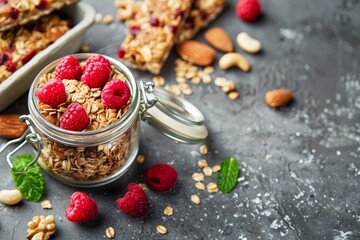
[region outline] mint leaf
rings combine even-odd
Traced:
[[[36,163],[28,167],[27,172],[23,174],[19,174],[14,172],[23,172],[27,164],[33,160],[33,156],[29,154],[25,154],[20,156],[16,156],[13,162],[12,161],[13,167],[10,171],[13,179],[15,183],[16,188],[20,191],[24,199],[29,201],[36,202],[40,200],[43,194],[44,188],[44,181],[43,176],[37,164]]]
[[[231,158],[226,158],[222,161],[221,166],[218,177],[218,189],[224,193],[228,193],[229,192],[236,186],[238,178],[239,173],[239,169],[237,161],[233,158],[229,157]]]

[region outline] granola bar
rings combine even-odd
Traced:
[[[41,18],[34,24],[19,27],[2,32],[0,32],[0,83],[7,79],[10,75],[29,61],[32,57],[55,41],[69,30],[68,21],[60,19],[60,17],[56,15],[49,15]]]
[[[41,17],[41,16],[48,15],[51,11],[62,8],[64,5],[68,5],[77,2],[77,0],[0,0],[0,31],[5,31],[3,30],[9,29],[17,25],[23,25],[31,20],[35,20]]]
[[[133,14],[133,19],[129,27],[129,32],[121,46],[118,55],[124,62],[133,67],[143,70],[148,70],[156,75],[160,72],[161,68],[174,44],[176,38],[179,32],[182,28],[184,22],[190,10],[192,4],[192,0],[147,0],[139,5],[140,10]]]

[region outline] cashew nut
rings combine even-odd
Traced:
[[[242,32],[237,35],[237,42],[241,49],[249,53],[250,53],[254,54],[259,52],[261,49],[261,43],[257,40],[248,35],[246,32]]]
[[[250,69],[250,64],[244,56],[238,53],[232,52],[233,53],[228,53],[222,56],[219,61],[219,67],[224,70],[228,69],[234,66],[238,67],[241,70],[245,72],[248,72]]]
[[[7,205],[14,205],[18,203],[22,200],[22,195],[19,190],[15,189],[16,190],[1,190],[0,193],[0,202]]]

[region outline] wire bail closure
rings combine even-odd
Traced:
[[[36,144],[37,148],[37,154],[33,160],[29,163],[26,166],[23,172],[13,172],[16,174],[25,174],[27,171],[28,167],[32,165],[37,161],[40,156],[41,146],[40,142],[41,140],[40,136],[36,133],[33,127],[32,118],[28,115],[23,115],[18,119],[22,122],[26,123],[28,127],[27,129],[20,138],[12,140],[8,142],[3,146],[0,149],[0,154],[6,150],[10,145],[21,142],[22,140],[22,143],[9,153],[6,158],[7,162],[11,169],[13,169],[13,166],[11,158],[14,154],[22,148],[26,143],[35,144]]]
[[[148,109],[152,107],[156,104],[158,100],[156,96],[153,93],[155,85],[155,84],[151,82],[147,82],[144,84],[141,80],[140,82],[140,90],[142,95],[140,103],[141,103],[141,120],[146,121],[147,121],[148,116],[146,113]]]

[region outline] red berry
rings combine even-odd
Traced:
[[[39,3],[40,4],[36,7],[41,10],[45,10],[48,6],[48,4],[46,0],[40,0]]]
[[[124,81],[120,80],[112,80],[108,82],[107,82],[103,89],[101,93],[101,97],[104,107],[112,108],[117,109],[115,108],[120,108],[125,105],[128,101],[130,97],[130,90],[128,86]]]
[[[66,79],[73,79],[80,80],[82,73],[82,69],[78,60],[74,57],[70,55],[68,56],[67,56],[62,59],[61,60],[56,67],[55,72],[55,76],[61,79],[61,80]]]
[[[85,68],[86,70],[86,66],[91,63],[98,62],[105,64],[110,70],[111,68],[111,66],[109,60],[104,57],[104,56],[97,54],[98,55],[94,55],[88,58],[86,62]]]
[[[36,89],[35,94],[38,98],[40,101],[53,107],[57,107],[60,104],[65,102],[66,100],[66,92],[64,83],[58,78],[55,77],[46,82],[43,86]]]
[[[86,112],[86,111],[82,105],[76,102],[74,102],[69,105],[64,113],[60,119],[60,128],[73,131],[81,131],[87,128],[89,122],[89,118]]]
[[[85,83],[87,85],[92,88],[102,88],[108,81],[110,77],[111,71],[109,67],[107,65],[100,62],[96,62],[92,63],[89,63],[86,67],[85,71],[81,77],[81,81]]]
[[[92,220],[97,214],[98,210],[96,202],[91,198],[83,192],[77,191],[72,194],[70,198],[69,208],[65,211],[65,215],[68,220],[72,222],[83,222]]]
[[[151,17],[149,21],[149,23],[151,26],[158,27],[160,24],[160,22],[158,18],[152,17]]]
[[[178,26],[174,25],[173,25],[169,26],[170,33],[171,31],[174,35],[177,31],[178,29]]]
[[[22,63],[24,64],[26,63],[33,58],[36,54],[36,50],[33,50],[28,53],[28,54],[21,58]]]
[[[0,6],[2,6],[8,3],[8,0],[0,0]]]
[[[137,35],[140,31],[140,26],[136,25],[132,25],[134,26],[130,26],[130,33],[133,35]]]
[[[9,16],[13,19],[17,19],[19,14],[19,10],[14,8],[10,8],[9,11]]]
[[[126,51],[125,50],[121,48],[121,49],[118,50],[117,55],[120,59],[124,58]]]
[[[121,210],[126,214],[135,217],[139,217],[144,216],[147,212],[149,208],[149,202],[146,194],[143,190],[139,185],[134,183],[130,183],[129,185],[128,183],[128,191],[125,195],[125,196],[118,198],[116,202],[117,207]]]
[[[16,66],[11,60],[7,60],[5,64],[8,71],[13,72],[17,71],[16,70]]]
[[[6,63],[6,62],[9,58],[9,56],[5,53],[1,53],[0,56],[0,65],[2,65]]]
[[[253,21],[260,15],[261,9],[260,3],[259,0],[239,0],[236,6],[236,12],[238,16],[239,17],[245,21]]]
[[[152,190],[161,192],[170,190],[173,186],[176,180],[177,176],[177,171],[172,167],[166,164],[163,164],[159,163],[161,164],[156,164],[149,168],[146,174],[146,181],[148,185]]]

